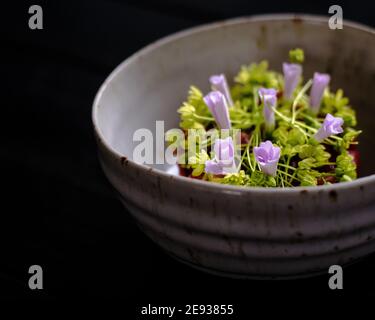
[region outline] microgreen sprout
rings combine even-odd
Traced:
[[[241,128],[240,154],[235,153],[234,139],[226,137],[201,137],[201,144],[208,152],[197,149],[196,154],[192,156],[199,164],[182,165],[188,175],[209,181],[241,186],[280,187],[312,186],[354,180],[357,176],[357,163],[353,153],[358,143],[358,137],[362,131],[356,129],[357,120],[355,111],[341,89],[336,92],[330,91],[328,85],[331,79],[328,74],[315,73],[313,78],[302,83],[302,64],[304,60],[304,52],[300,49],[290,50],[290,63],[283,63],[283,75],[269,69],[266,61],[243,66],[230,87],[224,74],[212,76],[209,80],[213,90],[205,96],[197,87],[191,87],[187,99],[178,110],[181,119],[180,127],[186,131],[190,129],[200,130],[204,133],[213,128],[233,130]]]

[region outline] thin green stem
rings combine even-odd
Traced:
[[[291,166],[287,164],[280,163],[277,165],[284,167],[288,169],[294,170],[298,170],[296,168]]]
[[[296,178],[297,172],[297,170],[295,170],[292,176],[289,181],[290,183],[290,184],[294,181],[292,180],[296,180],[300,182],[300,180]]]
[[[213,117],[209,117],[197,115],[195,112],[193,115],[196,120],[200,120],[209,121],[213,122],[216,121]],[[230,119],[231,123],[242,124],[243,122],[244,121],[236,120],[231,120]]]
[[[316,119],[315,119],[312,117],[304,113],[305,114],[302,114],[303,117],[314,123],[318,126],[321,126],[321,122],[320,122]]]
[[[294,178],[294,176],[286,172],[279,169],[277,170],[286,176]]]
[[[272,110],[281,118],[285,121],[289,123],[291,122],[291,119],[285,116],[281,113],[274,107],[272,107]]]
[[[312,84],[312,79],[310,79],[303,87],[297,95],[292,105],[292,119],[291,121],[292,125],[294,124],[296,115],[296,108],[300,100],[306,92],[310,87]]]
[[[279,178],[281,182],[281,185],[284,189],[285,185],[284,187],[284,181],[281,174],[278,174]]]
[[[250,156],[249,152],[249,148],[247,148],[246,151],[248,162],[252,172],[256,171],[255,170],[255,169],[252,165]]]
[[[316,133],[318,130],[314,128],[303,123],[304,122],[295,121],[295,125],[296,123],[297,125],[306,129],[313,132],[314,133]]]

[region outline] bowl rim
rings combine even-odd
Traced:
[[[311,192],[319,192],[324,190],[328,192],[334,190],[344,190],[356,188],[360,188],[369,183],[375,183],[375,174],[373,174],[347,182],[341,182],[329,185],[311,186],[305,186],[277,188],[273,188],[242,186],[229,185],[204,181],[198,179],[194,179],[178,175],[173,175],[164,171],[144,164],[140,164],[130,159],[125,155],[118,152],[107,142],[99,127],[97,117],[97,113],[103,93],[110,82],[126,67],[143,56],[168,43],[184,37],[214,29],[253,22],[285,21],[290,20],[297,22],[306,22],[312,24],[317,24],[328,23],[328,16],[292,13],[277,13],[275,14],[262,14],[251,16],[245,16],[218,21],[197,26],[182,30],[161,38],[153,42],[137,51],[120,63],[107,77],[102,84],[97,92],[93,102],[91,115],[94,131],[98,141],[106,150],[120,162],[125,158],[129,169],[134,168],[139,170],[145,174],[170,179],[185,185],[193,185],[206,191],[234,193],[262,192],[271,193],[284,193],[291,194],[300,193],[305,190]],[[347,27],[375,35],[375,29],[366,25],[345,19],[343,23],[345,28]]]

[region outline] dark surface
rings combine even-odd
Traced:
[[[375,255],[371,256],[344,270],[344,290],[340,292],[328,290],[328,274],[304,280],[288,281],[238,281],[207,275],[176,262],[161,251],[138,230],[128,214],[115,197],[98,164],[90,117],[92,101],[98,88],[110,71],[124,59],[142,47],[159,38],[179,30],[203,23],[236,16],[272,12],[303,12],[327,14],[329,4],[309,1],[205,1],[149,1],[47,1],[23,2],[2,8],[3,18],[1,31],[2,71],[2,131],[5,142],[0,149],[3,191],[0,230],[1,255],[0,266],[0,293],[1,297],[45,298],[77,296],[82,297],[92,296],[129,298],[129,313],[144,303],[232,303],[238,310],[247,311],[246,302],[255,297],[274,299],[311,295],[326,298],[348,295],[375,295]],[[345,18],[373,25],[375,20],[371,3],[357,3],[342,3]],[[44,8],[44,30],[31,31],[28,27],[28,6],[37,3]],[[40,264],[44,270],[44,290],[32,291],[27,287],[29,265]]]

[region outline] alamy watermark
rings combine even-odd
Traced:
[[[329,18],[328,24],[330,29],[334,30],[337,29],[343,29],[343,10],[341,6],[339,5],[333,5],[329,7],[328,13],[333,15]]]
[[[133,135],[133,142],[138,143],[133,150],[133,161],[142,164],[204,164],[205,160],[196,157],[197,153],[206,152],[211,145],[219,138],[224,139],[230,137],[233,142],[235,153],[235,158],[239,158],[241,153],[241,129],[224,129],[220,130],[216,129],[211,129],[207,131],[202,129],[192,129],[184,130],[177,128],[171,129],[165,132],[164,125],[164,121],[156,121],[155,130],[155,136],[151,130],[145,128],[141,128],[135,131]]]
[[[30,30],[43,29],[43,11],[41,6],[39,5],[33,5],[29,7],[28,13],[31,14],[28,23]]]
[[[29,278],[28,285],[31,290],[40,289],[38,290],[43,289],[43,271],[41,266],[39,265],[33,265],[29,267],[28,273],[33,275]]]
[[[333,265],[329,267],[328,273],[333,275],[329,278],[329,280],[328,285],[331,290],[339,289],[343,289],[343,270],[341,266],[339,265]]]
[[[28,23],[30,29],[33,30],[39,29],[39,30],[43,29],[43,8],[39,5],[33,5],[28,8],[28,13],[31,14]],[[337,29],[343,29],[343,8],[339,5],[331,5],[329,8],[328,13],[332,15],[329,19],[328,24],[330,29],[334,30]]]

